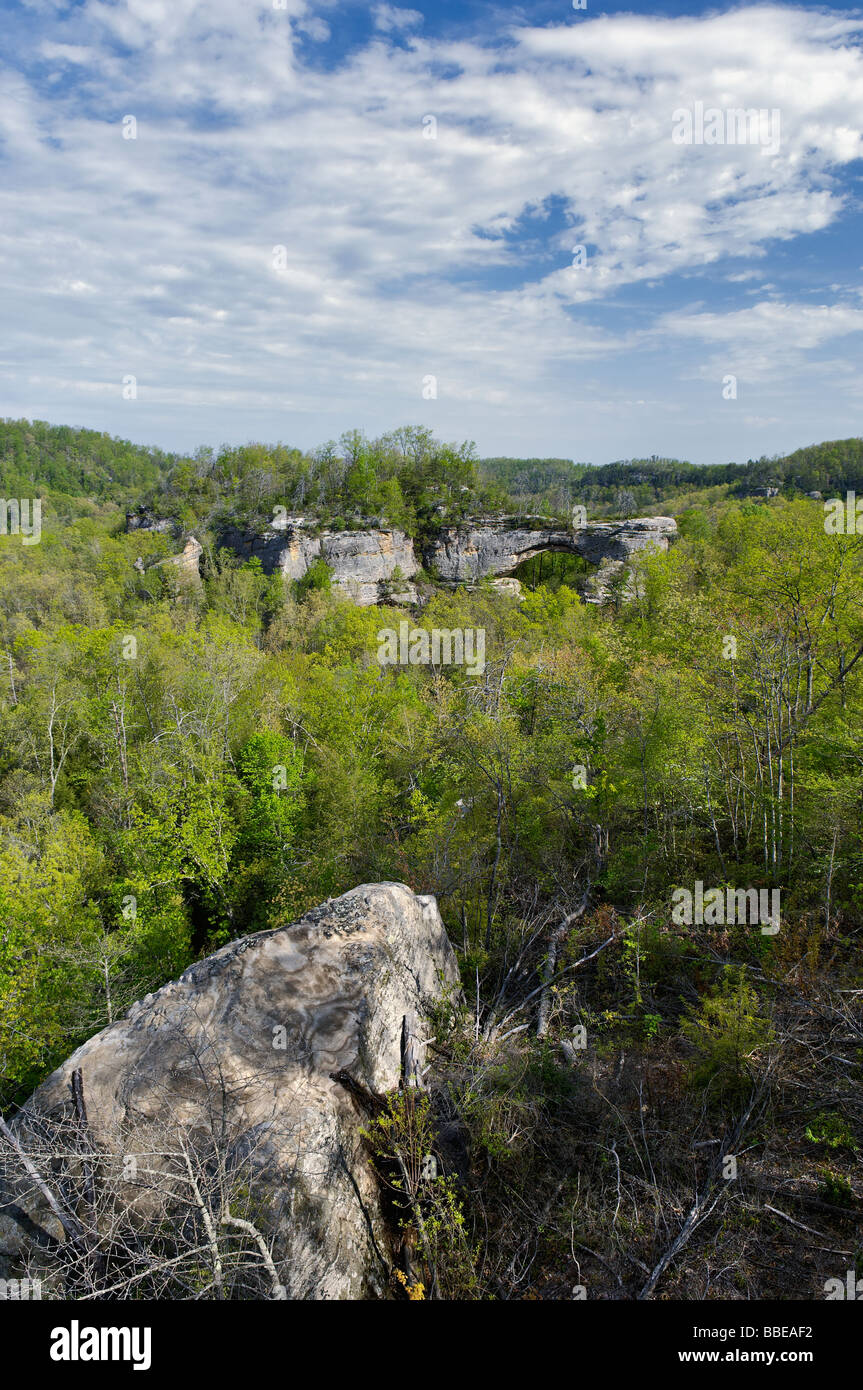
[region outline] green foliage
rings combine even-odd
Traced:
[[[855,1206],[853,1190],[849,1181],[844,1175],[827,1168],[821,1168],[820,1173],[821,1180],[818,1189],[818,1196],[820,1200],[834,1206],[851,1209]]]
[[[820,1112],[806,1128],[805,1133],[807,1139],[816,1144],[821,1144],[830,1149],[846,1148],[856,1152],[858,1147],[847,1121],[836,1111]]]
[[[305,806],[303,755],[290,737],[276,731],[262,731],[251,736],[238,755],[240,782],[248,795],[238,804],[239,827],[236,847],[232,859],[232,893],[237,912],[254,930],[270,926],[274,907],[295,866],[293,858],[296,835]]]
[[[772,1036],[769,1021],[758,1013],[758,996],[747,978],[744,966],[730,966],[725,968],[718,984],[681,1025],[681,1031],[697,1051],[692,1080],[697,1086],[709,1089],[713,1098],[726,1102],[736,1103],[746,1096],[751,1086],[754,1066],[769,1044]]]
[[[488,458],[479,461],[480,474],[492,485],[501,485],[519,509],[564,517],[576,503],[586,506],[591,517],[656,511],[660,504],[674,500],[676,513],[684,509],[679,499],[713,500],[723,496],[745,497],[759,494],[769,487],[776,487],[788,498],[820,490],[825,496],[863,490],[863,438],[854,438],[809,446],[791,454],[737,463],[701,465],[670,458],[629,459],[598,466],[559,459]],[[682,533],[694,536],[693,522],[685,519]]]
[[[858,997],[863,855],[860,851],[863,559],[859,538],[826,536],[821,505],[795,493],[859,488],[860,440],[712,470],[653,457],[595,469],[558,460],[476,462],[471,444],[444,444],[419,427],[369,440],[356,431],[313,452],[261,443],[170,457],[91,432],[9,421],[0,431],[3,486],[9,496],[46,491],[40,544],[0,536],[0,1101],[17,1103],[78,1043],[224,940],[289,923],[314,904],[369,880],[397,880],[437,897],[458,956],[470,1017],[449,1000],[436,1040],[453,1059],[452,1099],[498,1192],[539,1188],[563,1117],[586,1106],[580,1054],[563,1064],[562,1044],[585,1025],[592,1068],[662,1060],[668,1086],[689,1061],[683,1103],[733,1120],[776,1041],[773,981],[799,982],[807,999],[827,973],[849,1001]],[[578,564],[547,554],[529,563],[519,604],[487,587],[431,592],[411,625],[485,630],[487,671],[477,678],[460,667],[380,666],[377,631],[409,615],[347,603],[321,562],[295,587],[217,544],[227,522],[269,522],[277,505],[337,530],[385,520],[422,540],[472,512],[518,505],[549,515],[580,502],[598,516],[631,501],[648,511],[679,505],[679,536],[667,554],[638,554],[630,583],[607,608],[578,600]],[[402,1216],[435,1257],[437,1289],[478,1290],[461,1189],[450,1181],[416,1189]],[[782,888],[781,932],[765,937],[756,926],[684,927],[671,921],[671,889],[696,883]],[[141,507],[195,529],[204,546],[204,584],[184,585],[165,559],[177,551],[176,534],[124,529],[124,513]],[[560,943],[545,1039],[532,1038],[550,935],[590,880],[591,911]],[[813,1102],[806,1137],[836,1162],[855,1154],[852,1121]],[[767,501],[743,495],[776,476],[785,492]],[[581,957],[612,936],[612,945],[582,970]],[[431,1262],[411,1286],[432,1294]]]
[[[323,559],[318,558],[310,566],[303,577],[295,585],[297,597],[301,599],[311,592],[329,592],[331,588],[331,581],[332,571]]]
[[[375,523],[400,528],[415,536],[468,513],[470,507],[490,508],[502,500],[495,489],[482,486],[477,477],[472,443],[448,444],[438,441],[426,426],[404,427],[370,441],[359,431],[347,431],[340,440],[308,452],[284,446],[255,443],[198,451],[193,458],[162,460],[141,503],[156,516],[179,517],[185,530],[209,529],[215,534],[238,522],[258,526],[269,523],[277,506],[305,516],[307,525],[320,528],[324,523],[337,530]]]
[[[476,1266],[478,1252],[470,1245],[461,1195],[455,1177],[437,1171],[435,1118],[428,1094],[412,1087],[387,1095],[385,1110],[362,1131],[372,1152],[377,1175],[389,1192],[391,1209],[405,1245],[414,1250],[424,1266],[424,1278],[411,1285],[404,1276],[400,1282],[414,1301],[423,1296],[427,1288],[430,1296],[447,1300],[472,1299],[480,1296],[480,1284]]]
[[[187,964],[189,943],[184,911],[177,895],[145,888],[139,881],[120,883],[105,891],[108,865],[81,813],[63,810],[44,822],[41,832],[31,844],[9,840],[0,853],[0,1099],[6,1101],[25,1094],[75,1046],[124,1012],[136,998]]]
[[[132,489],[139,491],[154,486],[174,464],[175,456],[118,439],[98,431],[51,425],[43,421],[2,419],[0,423],[0,496],[33,496],[35,488],[70,497],[96,497],[101,499],[124,500]]]

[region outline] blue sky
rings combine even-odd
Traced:
[[[557,455],[595,462],[654,453],[722,463],[860,433],[863,413],[863,135],[863,11],[844,5],[723,6],[538,3],[337,4],[298,0],[31,0],[0,5],[5,41],[0,63],[0,414],[85,425],[173,449],[263,438],[312,447],[356,425],[373,434],[407,423],[426,423],[445,439],[474,439],[481,454]],[[697,107],[721,113],[722,143],[677,143],[674,123]],[[763,129],[728,139],[727,111],[765,111]]]

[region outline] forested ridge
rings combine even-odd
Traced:
[[[863,487],[863,439],[855,438],[807,446],[785,456],[762,457],[742,463],[696,465],[684,460],[654,456],[594,466],[562,459],[483,459],[482,470],[525,506],[535,501],[563,512],[576,500],[588,505],[595,514],[656,512],[669,499],[678,506],[684,497],[707,503],[727,497],[743,498],[771,490],[789,497],[818,492],[857,490]]]
[[[657,512],[663,502],[694,494],[705,500],[750,496],[771,487],[790,497],[820,491],[863,490],[863,440],[856,438],[807,446],[787,456],[708,466],[654,456],[596,466],[567,459],[478,458],[473,442],[441,443],[427,427],[405,427],[371,440],[355,429],[313,450],[257,442],[241,446],[201,447],[190,456],[144,447],[91,430],[9,419],[0,421],[0,496],[27,496],[37,486],[56,495],[119,502],[192,528],[223,521],[267,522],[275,505],[317,518],[335,530],[360,525],[365,520],[382,520],[416,534],[442,514],[453,522],[489,511],[524,510],[568,519],[575,504],[585,504],[595,516]]]
[[[395,880],[436,896],[458,959],[467,1003],[438,1029],[435,1067],[470,1135],[470,1178],[435,1227],[448,1297],[567,1298],[587,1282],[593,1297],[822,1298],[825,1279],[863,1266],[861,934],[863,907],[863,536],[827,534],[821,499],[863,488],[863,440],[816,444],[783,458],[703,467],[654,457],[593,468],[563,460],[479,460],[472,444],[441,444],[425,429],[404,429],[370,442],[355,431],[315,452],[256,443],[181,456],[38,421],[0,424],[0,494],[44,500],[39,543],[0,534],[0,1103],[9,1114],[75,1046],[219,944],[285,923],[362,882]],[[439,523],[516,509],[565,518],[578,502],[594,517],[671,512],[680,532],[667,554],[638,554],[631,586],[603,605],[585,605],[560,575],[521,594],[434,590],[420,611],[356,607],[321,584],[291,585],[218,547],[225,522],[265,523],[276,504],[336,530],[384,520],[417,536]],[[421,629],[485,629],[486,670],[378,663],[378,630],[405,617]],[[780,927],[675,918],[675,893],[713,888],[780,892]],[[142,510],[203,542],[200,584],[160,561],[178,549],[172,533],[125,529],[126,512]]]

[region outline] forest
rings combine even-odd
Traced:
[[[436,897],[458,960],[465,1001],[436,1036],[436,1072],[469,1134],[470,1180],[442,1195],[427,1238],[437,1243],[439,1297],[561,1299],[588,1282],[594,1297],[819,1298],[829,1277],[863,1265],[861,927],[863,916],[863,536],[826,533],[823,500],[863,487],[863,440],[803,447],[787,457],[703,466],[654,457],[594,467],[565,460],[479,459],[472,443],[444,444],[416,426],[369,441],[357,430],[314,451],[255,443],[173,455],[89,431],[25,421],[0,424],[0,494],[43,500],[40,543],[0,534],[0,1110],[8,1117],[73,1048],[198,959],[244,934],[285,926],[313,906],[365,882],[395,881]],[[384,520],[417,537],[472,516],[526,513],[566,518],[577,502],[593,517],[674,514],[680,534],[667,553],[639,552],[629,586],[603,605],[582,603],[565,566],[514,594],[433,587],[420,610],[358,608],[319,582],[291,584],[220,548],[220,529],[232,519],[263,524],[277,504],[333,530]],[[419,628],[485,630],[485,669],[378,663],[378,629],[406,617]],[[682,893],[778,893],[778,931],[716,911],[687,922],[673,908]],[[192,531],[203,546],[199,580],[162,563]],[[170,520],[173,530],[127,529],[127,512]]]

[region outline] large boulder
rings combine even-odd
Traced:
[[[89,1040],[38,1088],[11,1126],[14,1140],[6,1143],[5,1188],[0,1187],[0,1277],[34,1272],[34,1252],[52,1240],[68,1246],[68,1239],[49,1195],[73,1192],[76,1215],[99,1231],[118,1223],[118,1203],[150,1230],[162,1218],[196,1224],[196,1205],[207,1229],[194,1236],[206,1245],[211,1225],[238,1217],[255,1229],[252,1236],[236,1222],[233,1236],[270,1249],[272,1287],[288,1298],[349,1299],[380,1296],[386,1285],[385,1241],[378,1188],[359,1134],[364,1120],[355,1095],[393,1091],[399,1084],[406,1054],[422,1069],[430,1008],[458,992],[458,969],[435,900],[396,883],[365,884],[310,911],[293,925],[235,941],[186,970],[180,978],[134,1005],[126,1016]],[[71,1169],[60,1153],[75,1129],[74,1151],[92,1156]],[[62,1144],[51,1138],[64,1122],[70,1127]],[[14,1146],[34,1159],[30,1173]],[[95,1189],[112,1188],[108,1204]]]

